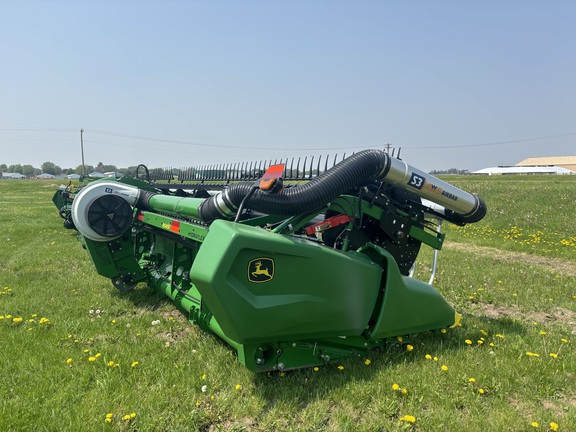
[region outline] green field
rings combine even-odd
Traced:
[[[482,222],[461,228],[445,224],[446,240],[434,286],[463,314],[462,325],[445,333],[423,333],[360,357],[314,369],[255,375],[236,362],[235,352],[217,338],[198,330],[169,302],[142,285],[130,293],[120,293],[94,271],[90,258],[77,241],[73,231],[65,230],[50,199],[58,185],[53,181],[0,180],[0,431],[85,431],[120,430],[161,431],[268,431],[272,430],[331,431],[521,431],[544,430],[576,431],[576,211],[576,176],[517,176],[511,177],[444,177],[450,183],[484,197],[489,213]],[[423,251],[416,275],[427,281],[431,253]]]

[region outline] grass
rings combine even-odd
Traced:
[[[447,241],[441,255],[435,286],[463,315],[462,325],[443,334],[419,334],[384,349],[371,351],[368,356],[310,370],[254,375],[238,364],[234,352],[218,339],[192,326],[170,303],[144,286],[125,294],[116,291],[107,280],[96,275],[86,252],[80,247],[73,232],[65,230],[50,200],[57,185],[40,181],[0,181],[0,357],[0,430],[77,431],[125,430],[154,431],[226,430],[431,431],[503,431],[576,430],[576,251],[572,218],[576,177],[536,176],[532,177],[447,177],[457,186],[479,193],[486,201],[490,212],[483,222],[463,228],[445,227]],[[431,253],[423,251],[418,276],[425,279]]]

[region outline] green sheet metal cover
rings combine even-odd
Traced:
[[[311,338],[359,335],[365,330],[374,308],[380,286],[382,271],[379,266],[357,253],[345,253],[297,238],[272,233],[263,229],[217,220],[211,226],[208,234],[192,266],[191,277],[207,305],[228,337],[240,343],[299,338]]]

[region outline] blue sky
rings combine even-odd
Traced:
[[[322,1],[318,0],[272,1],[145,1],[34,1],[0,0],[0,163],[40,164],[49,160],[64,168],[80,165],[80,131],[83,127],[85,156],[87,164],[170,166],[174,167],[298,156],[351,152],[366,148],[402,147],[403,160],[423,170],[457,168],[475,169],[518,162],[526,157],[576,155],[576,1]]]

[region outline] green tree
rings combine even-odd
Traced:
[[[94,171],[94,167],[90,165],[85,165],[85,172],[83,171],[83,167],[84,166],[80,165],[76,167],[74,171],[75,173],[81,175],[85,174],[87,175]]]
[[[114,165],[103,165],[103,172],[117,172],[118,170],[118,168]]]
[[[31,165],[27,164],[22,166],[22,174],[28,177],[30,177],[34,176],[35,170],[35,168]]]
[[[14,173],[18,173],[22,174],[22,165],[18,164],[14,164],[16,165],[10,165],[7,172]]]
[[[43,173],[51,174],[52,175],[56,175],[56,165],[52,162],[46,161],[48,162],[44,162],[41,166],[41,169]]]
[[[6,164],[0,164],[0,172],[8,172],[8,168]]]

